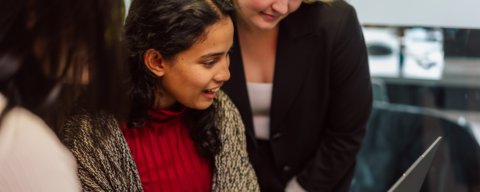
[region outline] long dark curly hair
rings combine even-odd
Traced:
[[[125,72],[121,66],[124,48],[120,40],[123,21],[123,0],[0,0],[0,92],[7,100],[7,106],[4,110],[0,110],[0,121],[5,114],[14,107],[22,107],[39,116],[53,129],[58,136],[62,135],[63,125],[68,118],[80,109],[86,110],[93,114],[101,111],[114,112],[119,111],[128,100],[123,84],[119,79],[125,79]],[[100,126],[94,126],[103,135],[108,135],[109,131]]]
[[[207,27],[212,25],[224,18],[229,17],[233,19],[235,8],[231,1],[227,0],[135,0],[130,7],[125,26],[125,38],[129,52],[128,60],[131,76],[130,80],[132,85],[131,94],[131,102],[130,115],[127,126],[131,128],[137,128],[142,126],[151,118],[148,112],[153,107],[155,98],[155,91],[158,81],[158,77],[153,74],[146,66],[144,62],[144,54],[148,49],[152,48],[159,52],[165,60],[173,61],[177,54],[188,49],[196,42],[201,41]],[[219,153],[221,146],[219,135],[219,131],[215,124],[214,120],[215,109],[213,105],[205,110],[196,110],[190,108],[185,112],[190,130],[190,137],[194,142],[199,153],[205,157],[212,157]]]

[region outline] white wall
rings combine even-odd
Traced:
[[[384,25],[407,26],[424,26],[450,28],[480,28],[480,0],[346,0],[354,6],[357,12],[361,24]]]

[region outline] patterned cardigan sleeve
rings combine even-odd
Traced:
[[[97,130],[92,127],[92,117],[88,115],[78,115],[69,120],[64,129],[63,143],[70,149],[77,160],[78,168],[78,174],[84,191],[143,191],[139,175],[127,143],[115,119],[110,115],[105,115],[97,116],[95,122],[101,124],[103,128],[111,129],[111,134],[107,137],[101,137]],[[215,120],[220,130],[220,135],[223,146],[221,151],[215,158],[215,171],[212,184],[212,192],[255,192],[260,191],[255,173],[249,161],[246,146],[245,129],[240,114],[235,106],[225,93],[219,91],[214,103],[216,110]],[[94,144],[93,140],[100,141]]]
[[[107,136],[100,136],[99,132],[92,127],[92,116],[85,114],[75,116],[68,121],[65,127],[62,142],[70,149],[77,160],[78,172],[78,176],[82,185],[83,191],[94,191],[98,192],[109,191],[127,191],[132,192],[139,191],[143,191],[137,169],[127,144],[120,129],[114,117],[110,115],[103,115],[97,116],[95,123],[99,123],[102,128],[112,130]],[[100,142],[94,143],[95,140]]]
[[[216,111],[216,121],[221,133],[222,147],[220,154],[215,157],[215,163],[216,171],[213,179],[212,192],[223,192],[227,191],[232,192],[255,192],[259,191],[259,188],[256,175],[252,166],[249,161],[246,145],[245,129],[239,111],[227,95],[223,91],[219,91],[214,104]]]

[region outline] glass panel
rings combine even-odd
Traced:
[[[402,1],[368,0],[350,0],[356,8],[362,25],[369,56],[369,61],[374,99],[373,111],[369,121],[367,135],[359,155],[355,174],[350,191],[359,192],[387,191],[439,135],[443,137],[442,142],[422,187],[421,191],[453,191],[457,192],[480,191],[480,24],[478,6],[474,10],[471,6],[480,5],[478,1],[456,1],[408,0]],[[465,9],[455,9],[461,6]]]

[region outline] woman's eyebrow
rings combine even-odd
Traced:
[[[214,57],[222,55],[223,55],[227,52],[218,52],[216,53],[211,53],[201,56],[201,58],[207,58]],[[229,49],[228,53],[229,51],[230,53],[233,47],[233,44]]]
[[[219,52],[215,53],[211,53],[201,56],[201,58],[207,58],[214,57],[218,56],[223,55],[226,53],[224,52]]]

